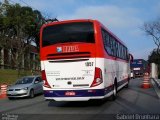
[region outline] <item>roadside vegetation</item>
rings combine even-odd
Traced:
[[[25,71],[20,73],[22,74],[18,75],[18,71],[17,70],[5,69],[1,69],[0,72],[0,84],[4,83],[9,84],[13,84],[18,78],[22,76],[31,75],[31,71]]]
[[[32,48],[31,45],[35,46],[38,52],[39,52],[39,34],[41,26],[47,22],[49,22],[53,20],[48,16],[42,15],[42,13],[38,10],[34,9],[29,6],[21,6],[20,4],[13,2],[15,3],[10,3],[10,1],[8,0],[2,0],[4,1],[0,1],[0,53],[2,49],[8,51],[9,51],[6,56],[5,55],[0,54],[0,84],[3,83],[11,84],[15,82],[18,78],[23,76],[35,74],[40,74],[36,72],[33,72],[33,69],[37,70],[40,70],[36,68],[33,68],[32,63],[36,64],[36,66],[40,66],[39,56],[38,54],[34,61],[29,57],[31,52],[32,52]],[[4,57],[7,62],[5,63],[4,61]],[[21,62],[25,59],[26,62]],[[53,21],[58,19],[56,19],[54,17]],[[11,57],[7,58],[6,57],[10,55],[10,56]],[[2,53],[5,54],[7,53]]]
[[[5,49],[10,51],[11,61],[12,61],[10,65],[8,65],[20,71],[22,67],[22,61],[26,55],[28,57],[31,52],[31,44],[33,44],[34,43],[37,50],[38,52],[39,50],[39,35],[40,27],[45,23],[45,19],[42,15],[40,11],[36,10],[34,10],[30,7],[26,6],[22,6],[19,4],[10,4],[8,0],[4,0],[4,1],[2,4],[0,1],[0,48]],[[26,59],[26,61],[30,61],[30,59],[29,57],[24,59]],[[31,67],[25,66],[29,68],[23,68],[26,69],[32,69]]]
[[[39,73],[34,71],[28,70],[22,70],[19,75],[18,70],[6,69],[1,69],[0,72],[0,84],[1,84],[5,83],[9,85],[9,84],[13,84],[17,79],[22,77],[24,76],[33,75],[37,75],[41,73]]]
[[[146,34],[148,36],[152,39],[155,44],[157,48],[156,48],[152,51],[148,57],[148,62],[151,63],[156,63],[158,66],[158,77],[160,80],[160,18],[156,19],[156,20],[144,23],[143,27],[142,28],[142,29]]]

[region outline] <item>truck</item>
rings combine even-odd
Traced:
[[[142,77],[143,75],[147,70],[148,66],[148,62],[146,60],[142,59],[134,59],[130,66],[131,68],[131,72],[132,72],[134,77]]]

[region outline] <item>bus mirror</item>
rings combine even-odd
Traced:
[[[129,54],[129,59],[132,64],[133,61],[133,55],[131,54]]]

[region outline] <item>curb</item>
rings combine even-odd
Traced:
[[[160,89],[160,83],[157,79],[151,78],[156,84],[159,89]]]
[[[157,80],[156,80],[153,78],[151,78],[151,81],[154,89],[160,101],[160,88],[158,83]]]

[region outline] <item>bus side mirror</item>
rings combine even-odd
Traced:
[[[129,54],[129,59],[132,64],[133,60],[134,59],[132,54]]]

